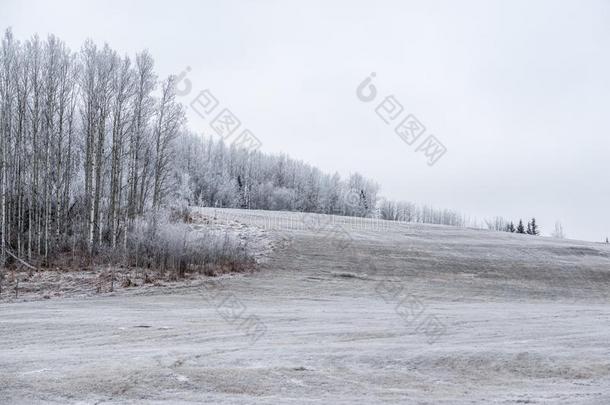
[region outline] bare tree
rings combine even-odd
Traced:
[[[162,94],[156,112],[156,123],[154,131],[155,151],[154,179],[153,200],[153,208],[158,209],[162,203],[166,190],[165,191],[167,177],[169,170],[169,165],[172,153],[171,143],[177,137],[182,126],[185,120],[185,114],[182,106],[175,101],[175,77],[170,77],[162,83]]]
[[[6,247],[8,236],[10,232],[7,220],[7,186],[8,180],[7,176],[8,156],[7,150],[12,142],[12,120],[14,93],[14,88],[13,77],[15,61],[15,45],[12,32],[7,30],[2,40],[1,59],[0,61],[2,68],[0,75],[0,97],[1,101],[0,110],[0,188],[2,194],[0,200],[0,231],[1,235],[0,242],[0,268],[5,266],[6,259]]]
[[[152,93],[156,86],[156,77],[153,71],[154,63],[149,53],[145,51],[136,56],[134,86],[135,93],[133,101],[132,124],[130,128],[129,153],[129,175],[128,217],[132,222],[136,214],[143,214],[148,166],[148,159],[150,152],[150,146],[147,141],[149,119],[152,115],[154,106],[154,100]]]
[[[556,238],[563,239],[566,237],[564,231],[562,224],[558,221],[555,223],[555,227],[554,230],[551,235],[551,236]]]
[[[111,246],[115,249],[118,236],[119,223],[120,219],[120,210],[123,182],[124,140],[129,127],[130,120],[128,114],[127,106],[133,94],[134,86],[130,60],[126,57],[121,63],[115,74],[113,82],[113,91],[114,95],[113,106],[113,112],[111,162],[111,169],[110,202],[108,212],[108,225],[111,238]]]

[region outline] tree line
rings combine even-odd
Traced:
[[[338,173],[328,174],[308,164],[291,158],[284,154],[275,155],[244,149],[233,144],[228,145],[221,140],[185,132],[177,143],[177,152],[180,157],[176,170],[177,198],[192,205],[237,208],[295,211],[366,217],[375,215],[380,185],[358,173],[353,173],[344,180]]]
[[[337,173],[327,174],[315,167],[282,154],[276,155],[243,149],[212,138],[206,138],[186,132],[177,143],[180,166],[176,169],[177,199],[192,205],[271,210],[279,210],[362,217],[373,217],[388,220],[460,226],[466,226],[468,221],[465,216],[455,211],[401,201],[391,201],[379,196],[380,185],[358,173],[354,173],[344,179]]]
[[[464,227],[468,225],[468,219],[465,215],[453,210],[436,208],[426,205],[418,205],[412,202],[398,201],[394,201],[382,199],[379,204],[379,215],[381,219],[405,222],[411,222],[435,224]]]
[[[2,258],[3,265],[7,253],[32,260],[35,255],[44,266],[52,253],[77,245],[92,254],[103,244],[115,248],[127,244],[127,230],[136,217],[148,210],[160,208],[168,194],[174,140],[178,135],[185,120],[184,108],[175,101],[173,77],[159,81],[153,70],[154,60],[145,50],[133,58],[119,55],[107,45],[100,47],[88,40],[78,52],[73,52],[59,39],[52,35],[42,41],[37,35],[22,43],[8,29],[3,36],[0,51],[0,186],[3,195],[0,201]]]
[[[487,228],[491,230],[508,232],[512,233],[525,234],[537,236],[540,235],[540,229],[535,218],[533,218],[527,222],[527,226],[525,226],[522,219],[519,219],[517,226],[513,221],[508,221],[501,217],[496,217],[490,220],[485,220]],[[563,238],[563,229],[558,222],[553,236]]]

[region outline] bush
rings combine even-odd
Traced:
[[[245,244],[240,241],[237,237],[224,231],[217,231],[206,229],[198,229],[183,220],[189,221],[191,215],[183,210],[177,211],[161,211],[136,221],[128,239],[127,259],[128,265],[137,267],[155,269],[161,272],[170,271],[170,276],[181,278],[188,272],[197,272],[212,275],[226,272],[245,271],[253,267],[254,261]]]

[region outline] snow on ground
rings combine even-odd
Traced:
[[[0,304],[0,403],[149,403],[308,404],[395,403],[610,404],[610,250],[607,245],[439,226],[390,223],[304,214],[204,209],[200,212],[219,222],[230,220],[258,230],[277,245],[268,251],[258,273],[213,278],[171,288],[139,290],[108,296]]]

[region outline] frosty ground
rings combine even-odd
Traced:
[[[205,279],[186,285],[127,290],[113,295],[0,303],[0,403],[81,403],[200,402],[233,404],[464,403],[529,403],[610,404],[610,249],[607,245],[441,226],[395,223],[277,212],[204,209],[203,213],[222,221],[237,221],[263,232],[276,242],[256,273]],[[260,328],[251,328],[254,319]]]

